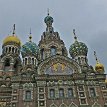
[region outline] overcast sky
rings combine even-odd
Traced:
[[[76,28],[76,35],[78,36],[78,40],[84,42],[87,46],[89,50],[88,54],[89,64],[94,66],[96,62],[93,53],[94,49],[95,50],[100,61],[102,63],[105,65],[105,69],[107,69],[107,0],[0,0],[0,40],[1,50],[2,48],[2,42],[4,38],[11,34],[12,30],[12,27],[15,22],[16,26],[16,33],[18,37],[19,37],[23,45],[27,40],[28,42],[28,34],[31,27],[32,31],[33,40],[37,45],[39,41],[42,33],[44,31],[45,31],[46,26],[44,22],[44,19],[47,14],[47,8],[51,9],[50,10],[50,15],[54,18],[54,22],[53,27],[54,25],[54,30],[59,32],[61,38],[65,43],[68,51],[70,46],[73,42],[74,42],[72,30]]]

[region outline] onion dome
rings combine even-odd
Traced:
[[[77,38],[75,34],[75,30],[73,30],[75,42],[70,46],[69,51],[70,54],[72,58],[73,58],[79,55],[83,55],[87,56],[88,49],[86,45],[84,43],[80,42],[77,41]]]
[[[37,56],[39,52],[39,48],[35,43],[31,41],[32,37],[30,34],[29,38],[29,42],[27,42],[23,45],[22,46],[21,51],[22,57],[26,56],[27,55]]]
[[[48,15],[44,18],[44,22],[47,24],[52,24],[54,20],[53,19],[49,14],[49,9],[48,11]]]
[[[15,25],[14,23],[13,35],[11,35],[7,37],[3,40],[3,46],[9,44],[18,44],[16,45],[21,46],[21,42],[19,38],[15,35]]]
[[[20,46],[21,46],[21,42],[17,36],[11,35],[13,36],[9,36],[4,39],[3,44],[4,45],[10,43],[14,43],[19,45]]]
[[[94,50],[94,55],[96,59],[96,61],[95,70],[100,73],[103,73],[104,71],[104,65],[99,62],[95,51]]]

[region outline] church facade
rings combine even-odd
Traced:
[[[72,43],[69,49],[69,53],[71,57],[68,57],[68,52],[63,41],[60,37],[59,33],[54,31],[52,24],[54,20],[53,19],[48,13],[44,20],[46,24],[46,29],[41,36],[41,40],[40,40],[38,45],[36,45],[32,40],[32,36],[30,32],[29,37],[29,41],[22,45],[20,39],[16,36],[15,31],[15,27],[14,25],[13,34],[11,35],[6,37],[3,42],[2,49],[2,53],[0,57],[0,107],[107,107],[107,89],[106,74],[104,74],[104,67],[98,60],[98,59],[95,52],[94,55],[95,53],[96,63],[95,69],[94,67],[89,65],[88,62],[87,53],[88,55],[88,49],[85,43],[79,42],[75,33],[75,30],[73,30],[74,36],[74,43]]]

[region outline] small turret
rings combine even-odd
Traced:
[[[99,73],[104,73],[104,65],[100,63],[98,59],[95,51],[94,50],[94,54],[96,61],[95,70]]]

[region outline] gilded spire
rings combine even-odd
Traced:
[[[104,73],[104,65],[99,62],[95,51],[94,50],[94,54],[96,61],[95,69],[97,72]]]
[[[94,51],[94,55],[97,63],[99,63],[96,53],[96,51]]]
[[[29,38],[29,42],[32,42],[32,38],[31,31],[31,27],[30,29]]]
[[[73,29],[73,32],[75,41],[77,41],[77,37],[75,33],[75,29]]]
[[[15,34],[15,23],[13,26],[13,37]]]
[[[47,10],[47,14],[49,17],[49,7]]]

